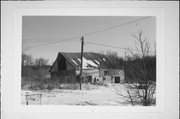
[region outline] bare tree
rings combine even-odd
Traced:
[[[34,73],[33,69],[32,68],[33,64],[34,66],[34,61],[32,55],[30,55],[22,53],[22,64],[21,62],[22,68],[22,73],[21,73],[23,77],[25,76],[29,77],[33,77]]]
[[[44,66],[48,64],[48,60],[43,58],[42,56],[41,58],[39,58],[35,59],[35,65],[40,66]]]
[[[123,68],[123,58],[119,57],[117,52],[116,52],[109,50],[105,52],[101,51],[100,54],[104,55],[112,62],[110,62],[112,66],[117,67],[115,66],[119,67],[122,66]]]
[[[133,35],[133,36],[136,40],[137,45],[136,47],[136,51],[137,49],[138,53],[132,53],[134,52],[130,51],[131,56],[125,64],[126,76],[130,81],[129,80],[130,83],[125,87],[129,89],[128,91],[127,89],[127,94],[125,94],[119,93],[117,90],[117,94],[123,97],[126,100],[123,102],[130,103],[133,105],[136,104],[141,104],[145,106],[149,106],[150,105],[155,104],[156,98],[155,99],[156,85],[156,56],[153,56],[151,55],[150,44],[147,38],[143,38],[143,33],[141,29],[139,32],[138,30],[138,36]]]
[[[112,51],[108,50],[107,52],[106,50],[106,55],[110,57],[118,58],[118,56],[117,52]]]
[[[33,59],[32,55],[28,55],[23,53],[22,56],[22,66],[29,66],[33,65],[34,62]]]
[[[22,54],[22,77],[28,77],[30,79],[35,79],[37,78],[41,80],[43,78],[48,74],[48,59],[42,58],[44,57],[34,59],[32,56],[33,55]]]

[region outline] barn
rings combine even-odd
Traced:
[[[116,59],[108,57],[105,55],[97,53],[91,52],[84,52],[83,55],[83,67],[82,74],[83,78],[82,82],[85,83],[89,82],[90,83],[97,83],[105,81],[107,82],[114,83],[119,83],[124,82],[125,76],[123,67],[122,63],[121,63]],[[59,52],[55,61],[51,67],[49,71],[52,79],[55,80],[59,80],[62,82],[70,83],[77,82],[79,81],[80,77],[81,56],[81,53],[76,52]]]

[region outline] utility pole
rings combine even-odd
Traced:
[[[127,60],[126,56],[127,58],[126,53],[126,49],[125,51],[125,59],[123,65],[124,63],[124,68],[123,66],[124,72],[124,79],[126,82],[126,74],[125,76],[126,72],[126,60]]]
[[[80,75],[80,91],[82,88],[82,78],[84,77],[82,77],[83,63],[83,53],[84,41],[84,37],[82,35],[81,42],[81,62]]]
[[[126,50],[125,52],[125,62],[126,60]]]

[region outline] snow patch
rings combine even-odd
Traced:
[[[97,60],[94,60],[99,66],[100,64]]]
[[[94,67],[98,67],[97,63],[96,65],[92,60],[89,60],[83,57],[83,69],[88,69]],[[78,60],[81,64],[81,59],[78,58]],[[100,64],[98,61],[96,62],[99,64]]]
[[[78,61],[81,62],[81,61],[78,57]]]
[[[87,69],[91,67],[98,67],[98,65],[96,65],[93,61],[89,60],[88,60],[83,57],[83,69]]]
[[[75,61],[72,59],[71,59],[74,64],[79,65],[75,62],[77,61]]]

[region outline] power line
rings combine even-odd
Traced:
[[[75,37],[68,38],[61,40],[59,40],[51,42],[47,42],[42,44],[36,45],[29,47],[24,50],[23,51],[23,52],[28,50],[32,48],[44,46],[57,43],[62,42],[66,42],[72,40],[76,40],[74,39],[81,37],[79,36],[73,36]]]
[[[103,44],[91,42],[84,42],[87,44],[85,45],[90,44],[100,46],[109,47],[123,50],[128,50],[141,52],[141,50],[135,49],[125,48],[111,45]],[[148,51],[151,52],[153,51]]]
[[[115,46],[104,44],[97,43],[93,42],[85,42],[86,44],[90,44],[100,46],[108,47],[120,49],[125,50],[135,50],[133,49],[124,48],[116,46]]]
[[[99,33],[104,31],[111,30],[112,29],[121,27],[125,25],[139,21],[145,19],[150,18],[150,16],[146,16],[148,17],[144,17],[136,20],[131,21],[121,24],[109,27],[99,30],[92,32],[87,33],[83,35],[83,36],[87,36]],[[79,35],[80,36],[76,36],[69,38],[68,38],[61,40],[50,42],[48,42],[41,44],[29,47],[23,50],[23,52],[28,50],[32,48],[39,47],[47,45],[56,43],[60,42],[64,42],[68,41],[73,40],[76,38],[80,38],[81,36]]]
[[[148,17],[144,17],[136,20],[131,21],[121,24],[113,26],[99,30],[92,32],[87,33],[83,36],[89,36],[90,35],[99,33],[104,31],[111,30],[112,29],[121,27],[125,25],[139,21],[145,19],[152,17],[150,16],[146,16]]]

